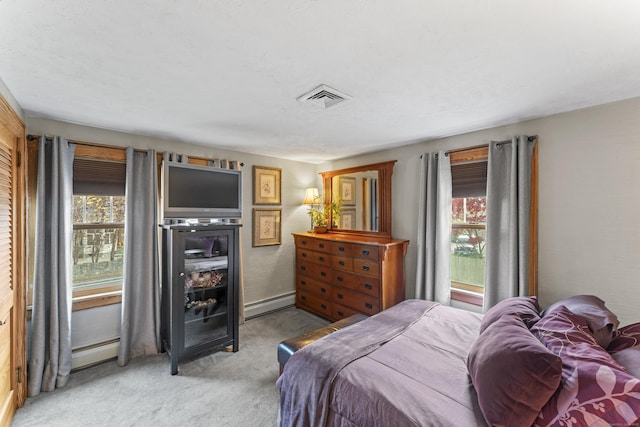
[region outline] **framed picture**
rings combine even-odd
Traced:
[[[253,205],[276,205],[281,204],[281,170],[282,169],[262,166],[253,166],[253,180],[254,184],[253,195]]]
[[[253,208],[253,239],[252,246],[256,247],[274,245],[281,245],[281,208]]]
[[[356,179],[352,177],[339,177],[339,194],[341,199],[342,205],[355,205],[356,200],[355,187],[356,183]]]
[[[349,230],[356,229],[356,209],[342,209],[340,215],[340,229]]]

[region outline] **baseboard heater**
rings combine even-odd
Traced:
[[[75,349],[72,350],[72,370],[84,368],[115,358],[117,359],[120,342],[120,338],[116,338],[109,341],[96,344]]]
[[[250,303],[245,304],[245,319],[256,317],[286,308],[295,305],[295,291],[293,291],[266,299]]]
[[[78,348],[72,350],[72,370],[82,369],[111,359],[117,358],[120,342],[120,338],[116,338],[109,341]],[[260,316],[295,305],[295,291],[251,303],[245,304],[245,319],[248,319]]]

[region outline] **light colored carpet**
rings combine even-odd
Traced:
[[[325,320],[295,308],[287,309],[249,320],[240,326],[240,350],[236,353],[219,352],[180,365],[179,375],[170,376],[168,355],[164,354],[134,359],[125,367],[118,367],[114,360],[72,374],[66,387],[31,398],[16,413],[12,426],[190,426],[275,426],[277,422],[279,392],[275,385],[278,376],[277,345],[283,340],[328,324]]]

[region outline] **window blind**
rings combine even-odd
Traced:
[[[102,159],[78,157],[74,159],[73,170],[73,191],[75,195],[96,195],[125,196],[125,191],[126,165],[124,162]]]
[[[481,161],[451,164],[452,182],[452,194],[453,198],[472,197],[481,197],[486,196],[488,162],[485,160]]]

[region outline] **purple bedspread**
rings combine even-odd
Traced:
[[[278,382],[281,392],[281,425],[286,426],[406,426],[464,426],[485,425],[484,419],[478,407],[476,395],[467,372],[466,357],[470,346],[477,336],[481,319],[480,315],[420,300],[407,300],[366,320],[331,334],[301,349],[290,358]]]

